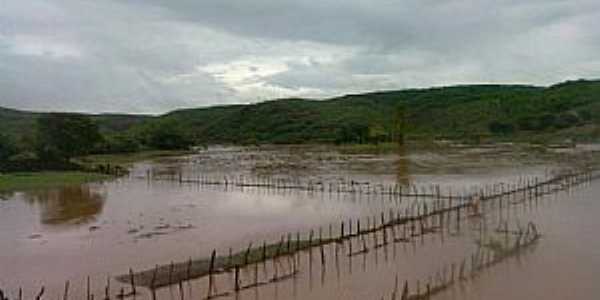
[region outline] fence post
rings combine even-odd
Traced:
[[[130,282],[132,290],[132,295],[136,295],[136,287],[134,279],[134,273],[132,269],[130,267],[129,271],[130,277]]]
[[[64,293],[63,296],[63,300],[68,300],[69,286],[69,281],[68,279],[65,283]],[[0,297],[1,300],[3,298],[1,297]]]
[[[209,281],[208,294],[207,298],[209,298],[210,299],[212,295],[213,285],[213,274],[214,266],[216,255],[216,250],[215,248],[212,252],[211,257],[209,268]]]

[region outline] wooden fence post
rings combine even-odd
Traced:
[[[134,273],[132,269],[130,267],[129,272],[130,278],[130,282],[132,290],[132,295],[136,295],[136,287],[134,279]]]
[[[212,252],[211,257],[209,268],[209,285],[207,295],[208,293],[207,297],[209,300],[212,296],[213,284],[213,276],[214,266],[216,255],[216,250],[215,248]]]
[[[65,283],[64,293],[63,296],[63,300],[68,300],[69,288],[69,281],[68,279]]]

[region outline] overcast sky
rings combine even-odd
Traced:
[[[469,83],[521,83],[546,85],[569,79],[600,77],[600,0],[484,0],[462,1],[427,0],[160,0],[54,0],[0,0],[0,106],[43,111],[162,113],[179,108],[263,101],[268,99],[295,96],[321,98],[349,93]]]

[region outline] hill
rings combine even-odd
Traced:
[[[418,138],[478,139],[484,137],[499,139],[562,139],[591,140],[600,138],[600,80],[580,80],[566,82],[548,87],[541,87],[521,85],[471,85],[378,92],[345,96],[324,100],[294,99],[281,99],[246,105],[217,106],[204,108],[177,110],[158,117],[131,115],[91,115],[99,124],[102,132],[107,135],[127,131],[135,135],[160,122],[172,122],[197,143],[247,143],[372,142],[395,140],[401,135]],[[0,108],[0,126],[3,132],[18,136],[28,132],[39,114]]]
[[[345,96],[321,101],[302,99],[282,99],[249,105],[227,106],[175,111],[160,117],[175,121],[191,133],[196,141],[207,143],[242,143],[247,142],[270,143],[336,142],[360,142],[393,139],[398,132],[414,137],[461,139],[477,138],[483,136],[508,139],[538,136],[544,138],[549,135],[564,139],[570,137],[584,140],[600,136],[597,128],[600,123],[600,81],[581,81],[563,83],[548,87],[541,87],[518,85],[473,85],[381,92]]]

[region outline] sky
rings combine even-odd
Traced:
[[[253,103],[277,98],[298,97],[321,99],[350,93],[475,83],[510,83],[548,85],[571,79],[600,78],[600,0],[304,0],[54,0],[0,0],[0,106],[35,111],[115,112],[161,114],[175,109],[239,103]]]

